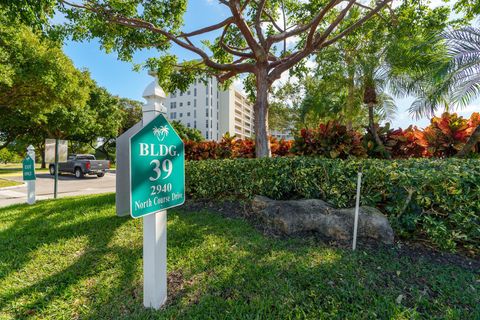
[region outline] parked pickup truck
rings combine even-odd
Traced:
[[[74,173],[75,177],[79,179],[87,175],[96,175],[99,177],[103,177],[105,173],[110,167],[110,162],[107,160],[96,160],[94,155],[88,154],[74,154],[67,157],[67,162],[58,163],[59,167],[59,173]],[[55,175],[55,165],[50,163],[49,167],[49,171],[51,175]]]

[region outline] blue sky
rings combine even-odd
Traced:
[[[138,72],[133,71],[133,64],[126,62],[118,61],[115,53],[108,54],[101,50],[98,41],[85,42],[81,43],[69,41],[64,44],[64,51],[73,61],[77,68],[87,68],[98,84],[106,88],[113,94],[142,101],[142,93],[144,89],[152,80],[145,70]],[[217,1],[211,0],[195,0],[189,2],[188,8],[185,18],[186,31],[193,30],[210,24],[213,22],[218,22],[227,17],[226,10],[217,5]],[[408,127],[409,124],[414,124],[424,128],[428,123],[428,119],[422,119],[418,120],[412,119],[407,110],[414,98],[408,98],[406,99],[397,99],[398,112],[392,122],[393,127]],[[173,47],[171,52],[178,56],[180,60],[198,58],[195,54],[189,52],[178,47]],[[480,111],[479,104],[478,100],[457,113],[467,117],[474,111]],[[134,59],[135,63],[141,63],[147,58],[156,54],[152,51],[144,51],[136,54]]]

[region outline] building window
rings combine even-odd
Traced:
[[[210,117],[213,117],[213,110],[214,109],[210,108]]]
[[[195,109],[194,111],[194,118],[198,117],[197,116],[197,113]]]
[[[209,102],[209,100],[207,96],[206,101],[206,105],[208,108]]]
[[[206,131],[206,139],[208,139],[209,138],[208,133],[208,131]]]
[[[206,128],[210,127],[209,126],[208,127],[209,123],[207,119],[206,122]]]
[[[219,130],[219,125],[218,120],[216,124],[217,130]]]
[[[190,128],[191,127],[190,123],[187,123],[187,127]]]
[[[198,100],[194,99],[194,107],[198,106],[197,105],[197,101]]]
[[[197,123],[198,122],[194,121],[194,126],[195,130],[197,127]]]
[[[194,88],[194,96],[197,96],[197,88]],[[195,81],[196,81],[196,80],[195,79]]]
[[[206,112],[206,117],[210,116],[209,115],[209,111],[207,107]]]
[[[210,106],[213,106],[213,98],[211,98],[210,101]]]
[[[180,119],[183,115],[183,113],[180,113],[179,115]]]
[[[174,113],[172,111],[170,114],[170,119],[175,119],[173,117]]]
[[[191,104],[191,102],[189,100],[187,103],[187,106],[190,106]]]
[[[214,121],[210,120],[210,128],[213,128],[213,122]]]
[[[190,116],[191,113],[189,112],[187,112],[187,116]]]
[[[181,108],[183,106],[183,102],[180,102],[179,106],[180,105]]]
[[[213,84],[210,88],[211,89],[210,92],[211,90],[211,95],[213,95]]]
[[[189,89],[187,92],[187,95],[190,95],[191,93],[191,91]]]
[[[208,83],[206,86],[206,92],[205,92],[207,96],[209,92]]]

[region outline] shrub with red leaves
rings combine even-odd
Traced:
[[[272,156],[276,157],[292,155],[317,155],[329,158],[337,158],[344,159],[352,156],[357,157],[385,157],[384,153],[388,152],[394,159],[402,158],[439,157],[451,157],[461,150],[475,129],[480,123],[480,113],[473,113],[468,120],[456,114],[445,113],[440,117],[431,118],[431,124],[423,130],[411,125],[406,129],[390,129],[389,125],[378,127],[379,136],[386,148],[382,150],[375,145],[372,135],[367,132],[363,137],[360,133],[334,121],[330,121],[325,124],[321,124],[315,129],[302,129],[294,141],[278,140],[270,136]],[[220,142],[210,141],[197,142],[185,141],[185,154],[187,160],[250,158],[255,158],[255,142],[251,139],[242,139],[226,134]],[[475,146],[475,152],[480,152],[480,143]]]
[[[292,150],[293,153],[299,155],[320,155],[329,158],[339,158],[344,159],[351,156],[362,157],[366,156],[366,151],[362,144],[362,137],[360,133],[354,130],[349,129],[345,126],[335,121],[330,121],[325,124],[320,124],[317,129],[302,129],[299,136],[296,137]]]
[[[431,124],[422,131],[417,131],[415,136],[419,139],[415,142],[425,149],[423,155],[425,157],[450,157],[455,155],[458,151],[462,149],[472,132],[469,125],[469,121],[454,113],[454,114],[445,113],[438,117],[433,117],[431,120]]]

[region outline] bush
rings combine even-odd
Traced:
[[[185,156],[187,160],[225,159],[248,158],[255,158],[255,142],[251,139],[240,139],[227,133],[219,142],[213,141],[207,141],[197,142],[188,140],[184,141],[185,145]],[[284,156],[289,155],[292,144],[292,142],[283,140],[278,141],[277,139],[270,137],[272,156]]]
[[[321,155],[331,159],[339,158],[344,159],[353,156],[361,157],[366,156],[366,151],[362,145],[362,138],[361,134],[354,130],[349,129],[345,126],[334,121],[330,121],[325,124],[320,124],[317,129],[302,129],[299,136],[295,137],[295,141],[292,150],[292,152],[298,155]]]
[[[425,148],[424,156],[443,157],[449,157],[453,156],[462,149],[471,134],[472,131],[468,120],[458,116],[455,114],[444,113],[441,117],[433,117],[431,120],[431,124],[418,134],[419,139],[417,144]],[[474,117],[475,113],[471,116]]]
[[[419,237],[427,239],[438,247],[452,251],[461,246],[478,253],[480,244],[480,160],[473,159],[467,160],[454,159],[440,160],[418,159],[388,161],[371,159],[365,160],[339,160],[305,157],[293,157],[289,158],[245,159],[190,162],[186,163],[187,193],[190,197],[215,200],[225,198],[249,199],[258,194],[277,199],[308,198],[320,198],[338,207],[353,207],[358,169],[364,171],[361,204],[377,207],[388,216],[397,234],[404,238]]]
[[[421,132],[416,126],[411,126],[404,130],[400,128],[398,129],[390,129],[390,124],[388,123],[384,126],[377,127],[378,134],[384,146],[384,148],[379,147],[375,142],[371,133],[367,131],[363,138],[363,144],[367,152],[369,158],[388,158],[386,154],[387,152],[393,159],[418,158],[423,157],[426,149],[418,144]]]
[[[413,125],[405,129],[391,129],[388,123],[384,126],[377,127],[379,136],[383,143],[384,149],[377,146],[371,134],[367,131],[364,135],[332,120],[314,129],[302,129],[293,141],[278,140],[270,137],[272,156],[305,155],[320,156],[333,159],[362,158],[366,157],[375,158],[389,158],[398,159],[438,157],[442,158],[454,156],[464,145],[475,129],[480,123],[480,113],[473,113],[468,120],[453,114],[444,113],[441,117],[433,117],[430,125],[422,131]],[[210,141],[191,141],[183,136],[186,146],[185,152],[187,160],[255,158],[255,142],[251,138],[240,139],[227,133],[220,142]],[[474,148],[473,157],[478,157],[480,152],[480,142]]]

